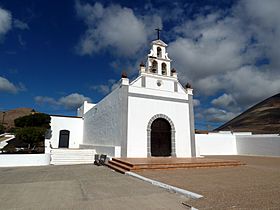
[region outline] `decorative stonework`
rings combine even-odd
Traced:
[[[169,117],[163,114],[156,114],[158,115],[154,115],[150,120],[147,127],[147,157],[151,157],[151,128],[153,121],[159,118],[162,118],[168,121],[171,127],[171,155],[172,157],[176,157],[175,140],[175,127],[173,123]]]

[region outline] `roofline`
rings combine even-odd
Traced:
[[[73,116],[59,115],[50,115],[52,118],[52,116],[55,117],[61,117],[74,118],[83,118],[78,116]]]

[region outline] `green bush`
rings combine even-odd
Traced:
[[[29,115],[21,117],[20,117],[14,120],[16,128],[17,127],[23,128],[26,127],[41,127],[48,128],[50,127],[49,122],[50,124],[50,119],[51,119],[49,115],[42,113],[37,113]]]
[[[45,137],[45,133],[47,129],[46,128],[38,127],[26,127],[22,128],[18,128],[16,131],[16,139],[20,140],[28,144],[28,149],[32,149],[33,150],[40,142],[44,141]]]

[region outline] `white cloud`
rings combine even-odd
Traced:
[[[212,104],[219,107],[223,107],[225,108],[231,106],[236,105],[236,101],[235,100],[231,94],[228,94],[224,93],[224,94],[215,99],[212,100],[211,103]]]
[[[109,5],[108,7],[104,7],[101,3],[96,3],[92,5],[88,3],[83,4],[76,0],[76,11],[78,16],[82,18],[87,28],[78,45],[77,48],[78,53],[82,55],[89,55],[101,51],[107,51],[114,55],[125,57],[130,57],[135,54],[144,47],[148,40],[148,36],[153,32],[155,27],[162,27],[161,18],[156,15],[149,15],[141,17],[136,16],[132,9],[113,4]]]
[[[263,1],[261,0],[250,0],[246,1],[240,1],[226,14],[220,11],[215,11],[207,15],[197,15],[195,19],[185,21],[185,23],[173,29],[176,38],[169,46],[170,57],[174,60],[174,64],[183,82],[191,82],[198,95],[203,96],[215,95],[221,92],[225,94],[223,97],[213,101],[213,105],[220,105],[221,107],[227,103],[231,103],[231,108],[246,107],[261,100],[280,92],[280,76],[279,72],[280,68],[280,14],[278,10],[280,7],[280,1],[276,0]],[[260,60],[265,58],[270,62],[266,65],[255,64]]]
[[[51,97],[43,96],[37,96],[34,98],[35,102],[41,105],[48,104],[48,105],[57,106],[62,106],[67,109],[70,110],[74,110],[81,106],[85,100],[86,101],[91,102],[91,100],[90,98],[78,93],[73,93],[66,96],[62,97],[57,100]]]
[[[91,102],[91,99],[89,97],[85,97],[84,95],[76,93],[73,93],[67,96],[63,97],[62,96],[59,100],[59,104],[60,104],[66,108],[67,109],[75,109],[82,105],[83,102],[86,101]]]
[[[200,105],[200,101],[197,99],[193,99],[193,106],[196,107]]]
[[[5,35],[11,28],[11,24],[12,16],[10,12],[6,10],[5,10],[0,7],[0,40],[1,38],[1,37]]]
[[[236,116],[237,116],[237,113],[229,112],[225,110],[221,109],[214,108],[212,107],[213,108],[209,108],[205,110],[204,111],[204,117],[206,117],[207,121],[212,122],[224,122],[228,121],[232,119]]]
[[[90,86],[91,91],[92,90],[95,90],[99,92],[104,95],[108,94],[109,93],[115,89],[117,86],[118,88],[118,82],[116,80],[112,79],[108,80],[107,84],[96,85]]]
[[[14,94],[18,92],[18,91],[22,91],[26,90],[26,89],[22,83],[21,83],[18,85],[16,85],[11,82],[7,79],[3,77],[0,76],[0,92],[14,93]]]
[[[58,101],[57,101],[53,98],[45,96],[36,96],[34,99],[36,103],[41,105],[45,104],[54,105],[59,105]]]
[[[17,29],[25,30],[29,29],[29,28],[28,24],[18,19],[14,19],[13,24],[14,28],[19,28]]]

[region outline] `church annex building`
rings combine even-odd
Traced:
[[[156,156],[191,157],[196,157],[194,130],[193,97],[191,88],[184,89],[178,80],[176,70],[171,68],[171,61],[166,50],[167,45],[162,40],[158,39],[151,43],[151,49],[148,55],[146,65],[141,63],[138,76],[134,81],[130,81],[124,75],[119,82],[117,88],[96,104],[88,103],[86,100],[77,112],[77,117],[57,116],[51,116],[51,128],[52,134],[49,140],[52,148],[87,149],[94,149],[98,154],[102,153],[112,157],[140,157],[142,158]]]

